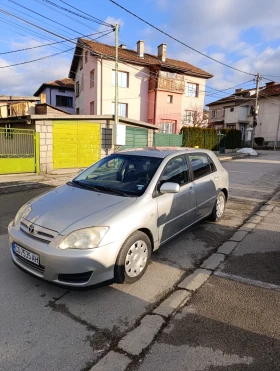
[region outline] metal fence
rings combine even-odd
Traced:
[[[34,130],[24,129],[0,128],[0,158],[31,158],[35,156],[34,134]]]

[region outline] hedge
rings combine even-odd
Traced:
[[[216,129],[193,127],[184,127],[181,129],[181,133],[183,136],[183,141],[182,146],[187,147],[196,147],[208,149],[216,151],[219,150],[219,147],[225,147],[229,149],[241,148],[241,130],[226,129],[222,129],[221,133],[225,135],[222,137],[218,135],[218,131]]]

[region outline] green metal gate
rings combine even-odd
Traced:
[[[183,136],[178,134],[173,134],[159,133],[155,133],[154,135],[153,142],[154,146],[161,146],[174,147],[178,147],[182,146],[182,140]]]
[[[148,145],[148,131],[147,129],[128,127],[126,127],[126,143],[125,145],[121,147],[121,149],[132,148],[140,148],[147,147]]]
[[[35,157],[36,149],[36,136],[34,130],[26,129],[0,128],[0,174],[25,173],[32,172],[36,172],[36,155]]]

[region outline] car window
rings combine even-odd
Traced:
[[[208,158],[209,157],[205,154],[196,154],[194,155],[189,155],[189,158],[191,163],[192,171],[193,169],[194,180],[198,179],[211,173],[211,170]]]
[[[134,195],[139,196],[143,194],[150,182],[163,159],[159,158],[144,156],[117,154],[113,154],[102,159],[90,167],[77,177],[76,176],[75,181],[82,185],[89,187],[109,188],[116,191],[125,193],[127,195]]]
[[[169,161],[164,169],[160,178],[160,185],[161,185],[166,182],[172,182],[177,183],[181,186],[189,182],[189,173],[188,169],[187,164],[184,157],[180,156],[175,158],[174,158]]]

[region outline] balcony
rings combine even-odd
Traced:
[[[158,81],[158,89],[164,90],[166,91],[182,93],[183,94],[185,90],[185,85],[184,80],[174,79],[169,78],[165,77],[159,76]]]

